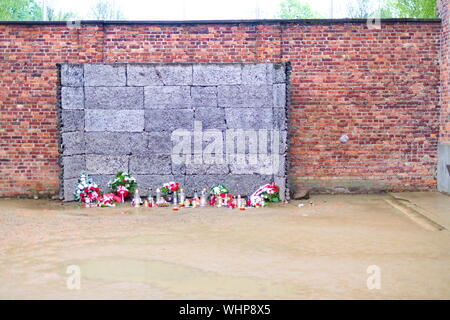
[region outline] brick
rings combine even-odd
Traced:
[[[193,66],[193,85],[203,85],[207,86],[214,85],[233,85],[242,83],[241,75],[242,71],[242,66],[239,64],[210,65],[206,64],[202,65],[198,64]]]
[[[114,132],[112,131],[123,132],[142,132],[144,129],[144,110],[115,110],[113,113],[106,110],[96,109],[87,109],[85,112],[85,131],[107,131]]]
[[[82,65],[70,64],[63,64],[61,67],[61,85],[64,86],[83,86],[83,67]]]
[[[85,87],[85,109],[125,109],[129,110],[136,109],[143,109],[143,103],[144,99],[143,88],[139,87]]]
[[[63,109],[83,109],[84,107],[84,94],[83,87],[63,87],[61,90],[61,104]]]
[[[92,155],[88,154],[90,155],[86,155],[86,170],[90,175],[99,174],[114,174],[120,171],[128,172],[128,157],[121,155]]]
[[[96,64],[84,64],[84,86],[126,86],[126,69],[125,65]]]

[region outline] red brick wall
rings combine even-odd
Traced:
[[[437,1],[439,14],[442,20],[441,49],[441,74],[440,78],[441,82],[441,113],[440,142],[445,143],[450,143],[450,80],[449,76],[450,72],[449,68],[450,50],[450,2],[447,0],[441,0]]]
[[[63,25],[0,25],[0,196],[10,196],[37,192],[56,194],[59,182],[57,115],[57,63],[116,62],[291,62],[290,133],[290,174],[292,182],[296,187],[309,186],[318,190],[348,188],[352,191],[385,189],[410,190],[435,188],[436,149],[439,132],[439,50],[440,22],[399,22],[382,23],[382,30],[368,30],[365,23],[274,23],[250,23],[234,24],[84,25],[79,29],[71,29]],[[347,133],[350,139],[347,144],[339,144],[339,136]]]

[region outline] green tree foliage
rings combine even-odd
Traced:
[[[42,10],[40,6],[33,0],[0,0],[0,20],[39,20],[42,16]]]
[[[280,9],[278,15],[279,18],[286,19],[304,19],[323,18],[319,13],[313,11],[308,4],[303,4],[298,0],[283,0],[280,4]]]
[[[385,7],[392,12],[393,16],[401,18],[436,18],[436,0],[388,0]]]
[[[42,8],[39,3],[35,0],[0,0],[0,20],[32,21],[43,20],[43,12]],[[56,12],[56,10],[50,7],[47,7],[47,20],[55,21],[58,20],[65,20],[74,19],[75,15],[70,12],[64,12],[62,11]]]
[[[347,15],[351,18],[363,18],[376,17],[378,16],[382,18],[436,18],[436,0],[352,0],[347,7]]]

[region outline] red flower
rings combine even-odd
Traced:
[[[89,191],[88,187],[87,189],[86,187],[84,190],[84,193],[88,193]]]

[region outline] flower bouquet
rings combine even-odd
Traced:
[[[210,189],[210,194],[211,196],[210,201],[210,205],[215,205],[219,197],[223,200],[228,197],[229,193],[228,188],[227,188],[223,185],[213,185]]]
[[[279,196],[279,188],[274,182],[271,184],[267,184],[257,189],[250,197],[250,204],[254,206],[259,206],[263,203],[263,199],[266,202],[278,202],[280,201]]]
[[[107,193],[109,194],[104,194],[104,195],[99,197],[98,200],[99,203],[97,204],[101,207],[113,207],[117,204],[115,203],[121,202],[121,197],[118,196],[112,193]]]
[[[179,190],[180,188],[180,184],[177,182],[175,182],[171,181],[171,182],[163,184],[163,185],[160,190],[162,195],[168,203],[173,201],[173,193]]]
[[[122,172],[118,172],[112,180],[108,184],[110,188],[111,192],[119,196],[120,196],[122,202],[124,202],[124,200],[129,194],[133,194],[137,186],[136,180],[131,174]]]
[[[99,197],[101,197],[102,193],[100,189],[96,183],[91,179],[87,173],[82,172],[79,179],[75,185],[74,197],[75,201],[78,201],[85,204],[86,206],[90,206],[97,205]]]

